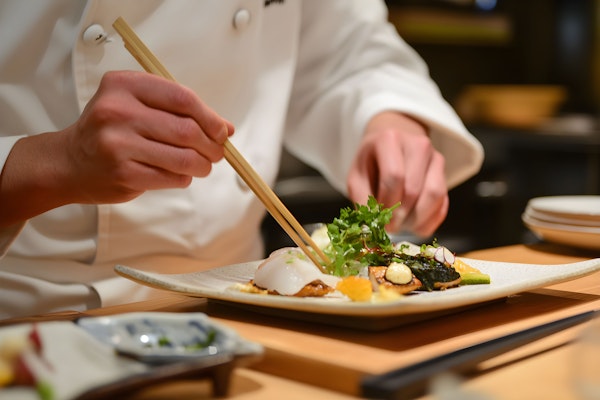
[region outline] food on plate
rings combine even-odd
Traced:
[[[413,274],[409,267],[404,264],[398,263],[393,263],[389,266],[369,266],[368,271],[369,281],[375,289],[380,290],[382,286],[399,294],[404,294],[409,293],[422,287],[422,282],[417,278]],[[402,271],[402,275],[409,275],[409,277],[400,281],[390,275],[397,275],[393,271],[398,266],[404,266],[408,271]]]
[[[486,274],[466,263],[462,260],[457,257],[453,265],[453,266],[457,272],[461,275],[461,285],[480,284],[490,284],[490,275]]]
[[[371,196],[366,205],[355,204],[354,208],[347,207],[340,210],[340,216],[312,233],[314,241],[332,261],[325,267],[329,274],[322,273],[299,248],[286,248],[275,251],[259,265],[248,291],[252,292],[304,297],[319,297],[340,293],[355,301],[369,301],[394,298],[417,291],[443,290],[466,284],[490,284],[490,277],[456,257],[449,249],[436,243],[418,245],[408,242],[392,243],[385,227],[390,221],[394,207],[386,209]]]
[[[37,376],[33,371],[31,364],[41,364],[48,368],[52,368],[43,357],[43,348],[41,338],[36,325],[33,325],[31,331],[26,335],[16,335],[12,337],[5,338],[0,344],[0,388],[7,386],[26,386],[35,387],[40,398],[43,399],[49,399],[53,398],[53,391],[51,385],[45,380]]]
[[[280,249],[274,252],[264,261],[259,265],[255,273],[253,282],[255,286],[268,292],[274,294],[304,297],[318,297],[323,296],[334,291],[337,283],[341,278],[331,275],[325,274],[318,270],[309,258],[300,250],[300,249],[291,247]]]
[[[357,276],[350,276],[342,279],[337,283],[336,288],[337,290],[345,295],[349,298],[354,301],[367,301],[371,300],[373,293],[373,286],[370,280],[365,279]]]

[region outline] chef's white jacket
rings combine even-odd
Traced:
[[[74,122],[94,93],[104,72],[111,70],[141,70],[111,26],[116,18],[122,15],[180,83],[193,89],[204,101],[237,127],[232,142],[267,182],[272,184],[276,178],[282,145],[320,171],[344,194],[347,172],[365,125],[375,113],[391,109],[411,114],[429,126],[433,143],[446,157],[448,186],[452,187],[478,172],[483,156],[480,144],[469,134],[430,78],[425,64],[386,21],[385,4],[375,0],[151,0],[56,0],[52,1],[4,0],[0,4],[0,168],[17,139],[24,136],[63,129]],[[195,179],[189,188],[151,191],[125,204],[95,205],[72,204],[55,209],[0,232],[0,317],[91,307],[141,299],[153,294],[152,290],[115,276],[113,268],[116,263],[173,272],[214,267],[263,257],[259,229],[265,210],[225,161],[216,164],[208,178]]]

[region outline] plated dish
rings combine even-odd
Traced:
[[[340,296],[335,296],[316,298],[303,298],[245,293],[237,289],[238,284],[245,284],[253,278],[260,261],[239,264],[217,268],[206,271],[183,274],[164,274],[149,272],[122,265],[115,266],[116,273],[144,285],[190,296],[201,297],[243,305],[259,306],[274,309],[306,312],[323,315],[356,316],[376,318],[390,316],[405,316],[454,309],[495,300],[518,293],[578,278],[600,270],[600,258],[576,263],[557,265],[540,265],[493,262],[471,259],[464,259],[467,263],[491,276],[491,283],[487,285],[473,285],[463,286],[444,291],[420,292],[403,296],[399,299],[386,302],[353,302]]]

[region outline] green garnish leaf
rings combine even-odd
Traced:
[[[216,338],[216,334],[217,334],[216,330],[212,329],[207,332],[207,337],[202,341],[197,341],[196,343],[187,345],[185,350],[197,350],[206,348],[213,344]]]
[[[36,383],[36,391],[38,395],[41,400],[53,400],[56,398],[52,384],[47,381],[43,380]]]
[[[356,275],[362,267],[372,265],[389,265],[389,254],[393,254],[393,246],[387,233],[384,228],[390,221],[392,217],[392,212],[400,203],[390,208],[384,208],[373,196],[369,196],[366,206],[355,203],[354,208],[348,207],[340,209],[340,216],[327,226],[330,243],[325,252],[332,261],[328,269],[331,274],[338,276],[345,276]]]

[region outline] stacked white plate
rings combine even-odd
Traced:
[[[553,196],[533,198],[528,203],[522,218],[526,226],[540,238],[546,241],[587,249],[600,250],[600,196],[587,195],[579,196]]]

